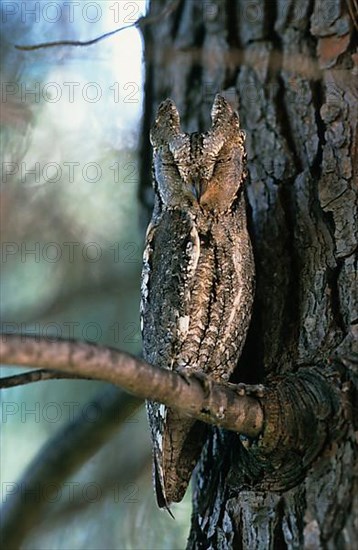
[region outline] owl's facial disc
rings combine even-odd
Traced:
[[[245,167],[244,132],[240,129],[239,118],[223,97],[217,95],[212,110],[212,127],[208,132],[188,134],[181,131],[179,115],[174,103],[170,100],[165,101],[159,108],[155,124],[151,133],[151,139],[154,150],[154,157],[155,187],[164,206],[168,208],[174,208],[186,206],[199,207],[203,211],[223,214],[229,210],[234,202],[245,179]]]

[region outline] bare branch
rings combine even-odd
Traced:
[[[43,381],[59,379],[74,379],[93,380],[93,378],[83,377],[78,376],[70,375],[66,373],[59,372],[46,370],[37,370],[33,371],[24,373],[7,377],[0,378],[0,389],[7,389],[9,388],[36,382]]]
[[[135,396],[163,403],[168,406],[196,419],[253,437],[257,437],[263,429],[263,411],[259,400],[245,395],[238,395],[234,385],[224,385],[199,379],[194,376],[185,378],[175,371],[155,367],[138,358],[124,352],[83,342],[55,340],[50,342],[44,338],[21,335],[3,335],[0,348],[0,361],[6,365],[34,366],[44,369],[60,371],[72,375],[106,381],[117,385]]]
[[[131,24],[121,27],[92,39],[87,41],[71,40],[64,40],[52,42],[48,42],[32,45],[15,45],[15,48],[22,51],[30,51],[47,48],[63,46],[80,46],[80,47],[93,45],[107,38],[124,30],[138,26],[138,21]]]
[[[130,25],[126,25],[87,41],[71,40],[65,40],[52,42],[48,42],[32,45],[15,45],[15,48],[22,51],[30,51],[47,48],[63,46],[80,46],[80,47],[93,45],[122,31],[134,27],[142,27],[156,22],[165,18],[176,9],[179,3],[179,0],[174,0],[171,4],[167,5],[160,14],[150,17],[141,17],[136,21]]]

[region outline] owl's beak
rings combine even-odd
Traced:
[[[196,183],[192,183],[190,187],[190,189],[193,195],[199,203],[200,193],[200,186]]]
[[[191,192],[198,202],[200,202],[200,199],[205,192],[207,188],[207,182],[204,180],[197,180],[191,184]]]

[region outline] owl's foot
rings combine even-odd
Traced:
[[[260,398],[264,397],[266,390],[265,386],[261,384],[253,384],[255,385],[241,383],[237,384],[230,384],[232,383],[228,384],[238,395],[243,396],[245,395],[248,396]]]
[[[178,367],[176,370],[180,375],[187,383],[189,385],[192,379],[198,380],[201,384],[204,390],[205,399],[209,395],[211,390],[213,381],[209,378],[207,374],[205,374],[203,370],[193,369],[189,367]]]
[[[188,385],[190,385],[191,380],[193,377],[195,373],[192,369],[191,367],[185,366],[178,366],[180,367],[176,367],[175,371],[181,376]]]

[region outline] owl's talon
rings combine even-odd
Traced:
[[[201,383],[204,390],[204,395],[206,399],[209,395],[210,395],[213,384],[213,380],[209,377],[202,371],[195,373],[195,378]]]
[[[201,384],[204,390],[205,399],[210,395],[213,382],[211,378],[206,375],[203,370],[189,370],[188,367],[180,367],[176,369],[183,378],[187,383],[189,385],[192,379],[198,380]]]
[[[178,373],[184,380],[187,384],[188,385],[190,385],[191,379],[193,375],[188,372],[187,371],[186,367],[178,367],[176,370]]]
[[[248,384],[240,383],[235,385],[234,384],[236,392],[241,396],[245,396],[244,395],[248,396],[261,398],[264,397],[266,389],[264,385],[260,384]]]

